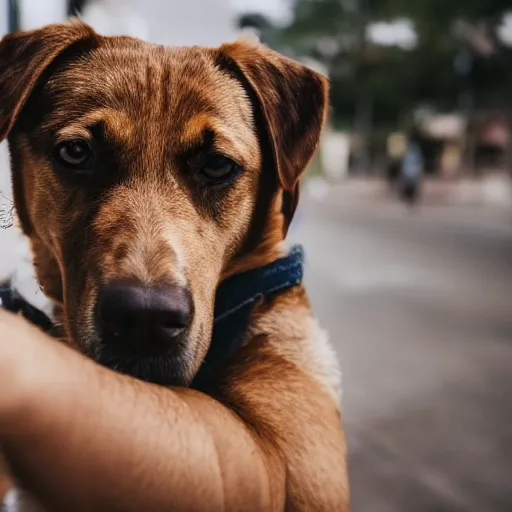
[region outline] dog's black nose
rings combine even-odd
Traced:
[[[119,351],[133,355],[160,355],[179,349],[180,336],[187,328],[191,322],[193,311],[191,297],[187,289],[177,286],[148,287],[137,284],[120,282],[106,285],[101,288],[97,304],[97,320],[103,342],[107,345],[111,344],[116,346]]]

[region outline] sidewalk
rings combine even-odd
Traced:
[[[439,179],[426,179],[423,183],[421,199],[422,204],[437,204],[471,206],[484,206],[493,208],[504,209],[512,208],[512,178],[504,174],[491,174],[479,179],[464,178],[459,180],[447,181]],[[332,183],[318,177],[313,177],[305,182],[304,187],[306,194],[319,199],[327,196],[336,197],[345,203],[365,201],[370,200],[395,201],[386,182],[380,178],[348,178],[340,182]]]

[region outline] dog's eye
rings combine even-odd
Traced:
[[[201,168],[201,172],[203,176],[208,182],[213,184],[227,182],[236,177],[240,171],[239,165],[228,157],[220,154],[212,154],[207,157]]]
[[[74,169],[85,170],[91,166],[93,159],[93,153],[90,145],[88,142],[81,140],[74,140],[60,143],[55,150],[55,157],[60,164]]]

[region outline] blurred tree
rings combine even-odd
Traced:
[[[87,0],[68,0],[68,15],[71,16],[76,16],[81,14],[85,5],[87,2]]]
[[[423,104],[447,111],[464,108],[469,113],[475,108],[498,107],[512,104],[512,49],[504,46],[496,36],[496,27],[501,21],[505,12],[512,10],[511,0],[290,0],[292,21],[285,27],[277,26],[264,16],[252,13],[242,18],[241,25],[256,28],[265,43],[292,57],[300,58],[305,56],[316,59],[328,68],[331,82],[332,119],[335,125],[353,129],[360,134],[362,143],[354,159],[360,169],[368,169],[370,146],[378,152],[384,149],[385,135],[398,127],[403,127],[413,109]],[[412,24],[416,38],[415,44],[398,46],[379,44],[368,36],[375,23],[407,20]]]
[[[335,123],[355,122],[364,133],[364,125],[371,117],[376,127],[396,125],[406,112],[418,103],[426,102],[444,109],[451,109],[458,106],[463,92],[471,89],[478,103],[499,102],[511,91],[512,67],[507,61],[511,52],[498,43],[494,29],[504,13],[511,8],[510,0],[422,0],[414,3],[409,0],[292,0],[292,22],[286,27],[276,27],[267,19],[253,14],[245,18],[245,22],[257,28],[265,42],[292,56],[308,56],[319,60],[328,67],[332,83],[332,101]],[[417,36],[417,45],[412,49],[372,44],[367,37],[369,27],[377,21],[407,19],[413,22]]]
[[[379,14],[388,18],[405,17],[413,20],[419,37],[419,46],[411,55],[411,61],[426,62],[419,83],[424,85],[418,89],[421,96],[429,96],[445,107],[454,104],[454,94],[460,96],[461,89],[472,92],[476,106],[498,106],[511,101],[512,87],[512,50],[503,45],[497,36],[497,26],[501,23],[504,13],[512,10],[512,3],[508,0],[423,0],[419,2],[410,2],[406,0],[386,0],[380,3],[381,9]]]
[[[385,0],[381,2],[375,2],[375,6],[384,17],[390,17],[405,16],[414,20],[420,32],[429,33],[436,27],[441,30],[450,31],[455,21],[464,20],[473,23],[480,23],[484,21],[495,24],[501,20],[503,14],[512,8],[510,0],[452,0],[448,2],[444,0],[423,0],[419,2],[411,2],[407,0]]]
[[[281,39],[281,27],[276,26],[269,18],[257,12],[250,12],[241,16],[239,20],[239,28],[244,29],[250,28],[255,30],[258,34],[260,38],[264,43],[273,48],[279,49],[283,51]]]

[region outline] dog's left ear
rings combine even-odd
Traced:
[[[272,149],[273,158],[280,184],[284,191],[285,214],[288,225],[294,213],[298,198],[299,180],[317,148],[327,109],[329,86],[327,78],[305,66],[285,57],[258,43],[243,41],[237,41],[220,47],[220,58],[235,65],[254,94],[264,117],[265,126]]]
[[[17,32],[5,36],[0,42],[0,141],[7,137],[32,90],[43,72],[64,50],[79,42],[97,37],[92,28],[80,22],[71,22],[66,24],[49,25],[37,30]]]

